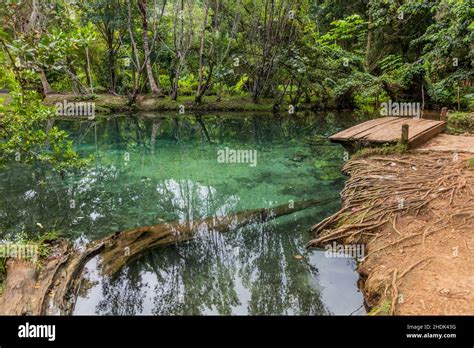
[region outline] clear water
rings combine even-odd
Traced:
[[[325,142],[325,137],[355,122],[352,115],[307,113],[299,115],[233,114],[176,116],[163,114],[118,116],[88,120],[70,120],[56,121],[56,125],[69,131],[79,151],[85,155],[93,154],[95,158],[86,169],[60,176],[41,168],[12,166],[0,173],[0,237],[11,239],[20,234],[39,235],[47,231],[54,231],[75,241],[79,246],[112,233],[134,227],[176,221],[192,225],[202,219],[259,208],[268,208],[301,200],[334,198],[330,203],[318,205],[263,223],[256,221],[243,227],[219,233],[201,229],[194,240],[177,245],[150,250],[111,277],[102,277],[96,267],[97,259],[88,263],[74,314],[124,315],[239,314],[265,315],[280,314],[313,315],[363,313],[363,299],[356,286],[355,260],[325,257],[324,251],[307,251],[304,246],[311,237],[307,228],[338,209],[340,191],[344,182],[340,169],[344,155],[343,147]],[[217,151],[226,147],[238,150],[257,150],[257,163],[254,167],[244,163],[217,163]]]

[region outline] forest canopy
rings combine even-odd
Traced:
[[[55,92],[72,92],[80,94],[108,93],[126,95],[132,103],[140,94],[165,95],[175,100],[181,96],[192,96],[197,104],[207,96],[246,95],[256,102],[268,97],[277,105],[286,100],[295,105],[302,102],[315,103],[321,108],[349,108],[377,105],[384,99],[423,101],[425,106],[472,106],[473,21],[474,8],[469,0],[180,0],[4,0],[0,10],[1,30],[0,35],[2,74],[14,76],[22,88],[35,89],[46,95]],[[8,84],[3,75],[2,84],[8,89]]]

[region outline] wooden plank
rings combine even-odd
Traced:
[[[408,124],[410,130],[409,135],[409,139],[416,136],[418,133],[423,132],[437,125],[440,121],[432,121],[423,119],[400,118],[398,122],[390,124],[390,127],[384,127],[373,132],[364,139],[371,142],[396,142],[400,140],[401,133],[401,129],[403,124]]]
[[[392,122],[381,127],[373,129],[368,132],[360,134],[365,141],[373,142],[383,142],[381,143],[390,142],[395,142],[399,140],[401,132],[401,128],[404,123],[408,123],[411,126],[408,119],[401,118],[397,118]]]
[[[394,132],[395,128],[396,129],[400,130],[403,120],[398,118],[394,118],[394,119],[386,123],[379,127],[372,128],[358,134],[357,139],[361,141],[366,141],[370,142],[374,141],[383,142],[390,142],[395,140],[399,136],[399,132]]]
[[[396,117],[385,117],[383,118],[375,119],[364,122],[347,129],[339,132],[329,137],[330,140],[337,140],[339,139],[344,140],[355,136],[359,133],[378,126],[391,121],[397,119]]]
[[[366,128],[358,132],[350,137],[352,139],[362,139],[366,138],[366,136],[374,132],[377,132],[382,129],[389,129],[394,124],[399,122],[399,119],[396,117],[391,117],[390,119],[388,118],[384,118],[384,122],[381,122],[377,124],[372,127]]]
[[[401,138],[403,124],[407,124],[409,128],[408,141],[411,147],[417,146],[422,143],[441,132],[446,128],[446,122],[438,121],[427,119],[418,119],[406,117],[386,117],[367,121],[329,137],[330,141],[342,143],[393,143],[398,142]]]
[[[440,133],[445,130],[447,126],[447,122],[441,122],[440,124],[436,125],[429,129],[424,132],[418,134],[409,140],[409,148],[414,148],[424,143]]]
[[[410,126],[411,128],[410,130],[412,134],[410,135],[409,139],[410,141],[418,136],[418,135],[427,131],[442,124],[442,122],[438,121],[426,120],[422,120],[425,122],[412,123],[414,124]]]

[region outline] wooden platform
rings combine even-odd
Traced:
[[[429,140],[446,129],[446,122],[426,119],[419,119],[404,117],[385,117],[367,121],[340,132],[329,137],[331,141],[354,147],[364,145],[390,143],[395,143],[401,140],[402,124],[408,124],[409,128],[408,137],[408,144],[410,148],[418,146]]]

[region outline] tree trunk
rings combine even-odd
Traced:
[[[138,6],[142,21],[143,48],[144,54],[145,64],[147,76],[151,91],[155,95],[160,95],[162,94],[154,78],[153,73],[150,56],[152,55],[149,48],[148,39],[148,33],[147,10],[147,0],[138,0]]]
[[[135,41],[132,26],[133,28],[132,21],[132,13],[130,0],[127,0],[128,18],[127,23],[127,27],[130,39],[131,45],[131,54],[133,63],[132,66],[132,79],[133,85],[132,92],[128,96],[130,104],[134,104],[138,95],[141,75],[145,66],[146,62],[145,60],[141,65],[140,59],[139,52]]]
[[[93,93],[93,86],[91,73],[90,60],[89,52],[88,47],[85,48],[86,60],[86,76],[88,84],[92,93]]]
[[[40,68],[40,80],[41,78],[42,87],[44,95],[47,95],[52,93],[53,92],[48,81],[46,74],[43,68]]]
[[[425,105],[425,97],[423,81],[422,80],[421,86],[422,102],[421,109],[421,113],[420,118],[423,118],[423,116]]]
[[[371,66],[370,58],[370,54],[372,43],[372,17],[370,13],[369,16],[368,23],[367,40],[365,56],[365,66],[367,71],[370,71],[370,64]]]
[[[177,100],[179,83],[179,78],[181,70],[182,61],[184,60],[183,44],[184,26],[184,0],[180,0],[180,7],[177,13],[176,18],[174,22],[174,27],[173,31],[176,32],[177,20],[178,19],[180,20],[179,27],[179,31],[177,43],[175,39],[175,69],[173,81],[172,85],[171,100]]]
[[[115,52],[113,42],[113,32],[109,31],[107,31],[107,38],[108,54],[108,58],[109,80],[109,92],[113,94],[117,93],[116,92],[116,83],[115,62]]]
[[[203,21],[200,41],[199,62],[199,74],[198,85],[195,97],[195,101],[198,105],[200,103],[205,89],[203,85],[204,67],[204,52],[205,34],[207,23],[209,8],[209,4],[206,2],[205,12]]]
[[[460,95],[460,87],[458,82],[457,89],[457,110],[459,111],[461,110]]]
[[[178,90],[179,84],[178,86],[179,80],[180,71],[179,67],[177,67],[175,73],[175,75],[173,79],[172,89],[171,98],[172,100],[176,101],[178,96]]]
[[[132,77],[132,87],[133,85],[130,101],[134,103],[138,93],[138,83],[136,74],[136,70],[134,65],[132,65],[131,73]]]

